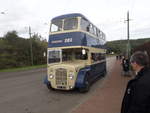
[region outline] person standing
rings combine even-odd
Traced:
[[[143,52],[135,52],[131,57],[130,62],[132,67],[136,74],[135,78],[129,81],[127,85],[127,86],[122,103],[121,112],[122,113],[150,113],[150,75],[149,60],[148,55]]]
[[[118,55],[116,55],[116,60],[118,60]]]
[[[129,63],[129,59],[125,56],[124,58],[123,56],[122,62],[123,74],[124,76],[129,75],[129,65],[130,67]]]

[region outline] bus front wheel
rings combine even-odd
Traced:
[[[47,83],[46,85],[49,90],[54,90],[54,88],[52,88],[50,83]]]
[[[79,90],[81,93],[85,93],[89,91],[90,87],[90,84],[88,80],[88,77],[86,77],[85,83],[85,87],[79,88]]]

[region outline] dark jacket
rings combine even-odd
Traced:
[[[123,100],[122,104],[121,113],[150,113],[150,69],[146,68],[143,68],[136,76],[135,78],[129,81],[127,86],[125,94]]]
[[[122,62],[123,71],[128,72],[129,70],[129,60],[124,58],[123,57]]]

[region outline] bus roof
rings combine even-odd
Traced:
[[[52,21],[56,19],[61,19],[68,18],[81,17],[85,19],[86,20],[88,20],[85,16],[79,13],[70,13],[72,14],[67,14],[58,16],[52,19]]]

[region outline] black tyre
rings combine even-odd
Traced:
[[[46,84],[46,85],[49,90],[54,90],[54,87],[53,89],[49,83]]]
[[[104,70],[103,77],[105,77],[107,73],[107,69],[105,68]]]

